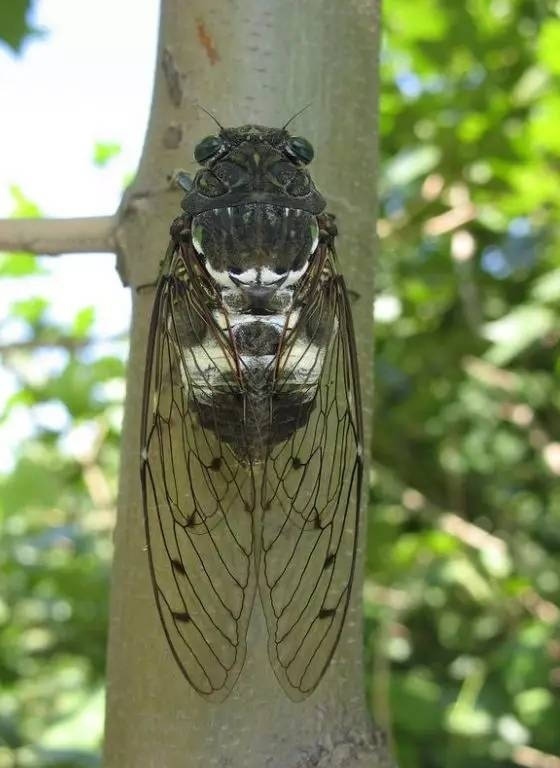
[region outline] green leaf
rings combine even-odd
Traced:
[[[15,53],[20,53],[23,45],[26,39],[40,36],[44,33],[30,25],[27,20],[27,16],[30,10],[32,4],[31,0],[6,0],[0,4],[0,40],[5,42]]]
[[[560,268],[545,273],[535,281],[531,290],[531,297],[537,301],[544,303],[554,303],[560,301]]]
[[[96,166],[100,167],[104,167],[115,157],[121,153],[121,145],[113,142],[99,142],[94,145],[93,161]]]
[[[44,733],[41,743],[42,748],[59,749],[95,748],[103,734],[103,719],[105,699],[105,690],[96,690],[92,693],[75,692],[72,710],[70,715],[63,717]]]
[[[490,733],[493,723],[493,719],[489,712],[467,706],[458,705],[452,708],[447,714],[446,723],[447,728],[451,733],[460,734],[471,737],[481,736]]]
[[[560,58],[558,54],[560,47],[560,20],[556,19],[548,19],[543,23],[539,34],[537,46],[537,55],[539,60],[548,68],[551,73],[560,74]]]
[[[126,189],[132,185],[136,176],[136,172],[127,172],[124,176],[122,181],[122,185],[123,189]]]
[[[388,0],[385,9],[385,14],[395,35],[404,40],[440,40],[445,33],[448,23],[448,15],[443,12],[440,4],[435,0]]]
[[[0,277],[5,278],[11,278],[26,277],[32,275],[37,275],[46,274],[46,270],[42,268],[37,257],[33,254],[22,252],[15,252],[11,253],[0,253]]]
[[[514,89],[512,96],[512,100],[518,105],[527,105],[545,93],[548,87],[550,86],[548,73],[541,66],[530,66],[521,76]]]
[[[0,513],[9,514],[26,506],[35,506],[39,507],[56,504],[60,498],[66,480],[60,471],[60,462],[53,460],[45,462],[44,458],[30,457],[25,456],[19,460],[15,469],[9,477],[0,479],[0,484],[2,503],[0,509]]]
[[[547,334],[553,331],[557,325],[557,317],[555,312],[548,308],[537,305],[526,304],[517,307],[499,320],[486,324],[483,329],[484,336],[495,343],[485,355],[486,359],[496,365],[505,365],[515,357],[524,351],[531,345],[539,341]]]
[[[554,703],[554,698],[552,694],[548,689],[540,687],[541,688],[532,688],[521,692],[516,695],[514,699],[516,708],[522,719],[526,722],[534,723],[542,717],[544,712],[552,707]]]
[[[23,319],[32,325],[37,324],[44,316],[49,307],[49,302],[41,297],[33,297],[28,299],[16,302],[12,306],[12,311],[14,315]]]
[[[530,126],[530,132],[535,147],[539,147],[560,155],[560,131],[557,129],[560,122],[560,97],[555,94],[550,94],[541,98],[531,117]]]
[[[456,586],[467,593],[474,601],[482,603],[490,600],[492,596],[491,590],[488,583],[477,569],[466,559],[461,559],[457,558],[448,562],[441,570],[441,577],[444,584]]]
[[[117,378],[121,378],[124,374],[124,366],[122,361],[113,357],[104,357],[85,365],[78,359],[72,358],[60,375],[50,380],[44,390],[44,397],[58,399],[62,401],[74,419],[89,419],[103,411],[105,403],[96,396],[96,386],[105,381]]]
[[[78,338],[85,338],[91,330],[95,321],[95,308],[92,306],[81,309],[75,316],[72,327],[72,335]]]
[[[436,167],[440,159],[441,155],[439,148],[435,146],[426,145],[409,150],[404,150],[396,157],[391,160],[387,165],[385,169],[385,175],[389,183],[396,186],[409,184],[419,177],[423,176]]]
[[[404,726],[413,733],[436,733],[441,723],[441,690],[437,683],[419,671],[404,675],[395,673],[392,684],[391,696],[393,713],[396,723]]]
[[[43,215],[38,205],[25,196],[20,187],[16,185],[12,185],[10,188],[10,193],[14,203],[14,208],[12,212],[12,218],[41,218]]]

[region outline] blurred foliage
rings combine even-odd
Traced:
[[[382,65],[380,222],[381,259],[377,304],[376,416],[365,592],[367,690],[376,719],[390,731],[402,768],[557,768],[560,748],[560,366],[557,355],[560,258],[558,254],[560,133],[560,5],[546,0],[472,0],[448,5],[431,0],[385,0]],[[54,322],[43,296],[31,295],[12,306],[12,318],[0,327],[1,338],[17,339],[0,345],[4,365],[15,389],[0,415],[3,424],[17,424],[23,413],[32,421],[31,433],[14,452],[12,469],[0,478],[1,574],[0,633],[0,766],[95,766],[100,732],[108,586],[125,353],[118,339],[110,349],[95,336],[95,311],[85,307],[67,328]],[[44,267],[28,253],[0,257],[0,279],[33,279]],[[41,214],[15,188],[16,215]],[[103,166],[115,153],[111,144],[99,144],[93,160]]]
[[[20,432],[28,437],[20,442],[12,457],[12,466],[0,473],[0,571],[2,578],[0,609],[0,767],[52,766],[69,768],[98,765],[99,741],[102,733],[104,675],[110,563],[125,366],[126,340],[95,338],[95,309],[86,306],[65,326],[54,320],[48,300],[31,292],[26,299],[13,301],[8,315],[0,321],[0,349],[4,377],[13,393],[2,405],[0,420],[5,437]],[[0,257],[0,278],[6,281],[48,279],[48,261],[23,252]],[[40,216],[40,212],[17,187],[12,189],[15,216]]]
[[[94,145],[93,159],[93,163],[100,168],[109,164],[112,159],[118,156],[121,152],[121,147],[118,143],[110,142],[99,142]]]
[[[560,724],[560,365],[558,359],[560,278],[559,231],[560,100],[557,95],[560,71],[560,23],[558,3],[521,0],[475,0],[444,4],[429,0],[385,0],[385,43],[382,57],[380,222],[381,259],[377,303],[376,415],[365,605],[369,695],[376,718],[390,729],[402,768],[476,768],[560,765]]]
[[[42,31],[34,27],[29,22],[28,18],[33,4],[33,0],[4,0],[0,5],[0,41],[9,47],[14,53],[21,53],[25,42],[28,40],[41,35]]]

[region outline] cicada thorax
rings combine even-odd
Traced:
[[[319,250],[320,216],[325,204],[305,168],[286,155],[286,136],[281,132],[255,127],[242,134],[237,131],[226,149],[202,167],[182,203],[185,214],[171,230],[182,248],[186,264],[185,279],[192,281],[188,290],[203,288],[200,316],[183,321],[185,381],[192,396],[192,406],[204,428],[213,430],[221,442],[228,443],[241,460],[263,461],[272,446],[289,438],[309,418],[328,340],[328,319],[308,309],[309,299],[305,289],[318,279],[318,270],[311,268]],[[217,151],[213,143],[207,151]]]

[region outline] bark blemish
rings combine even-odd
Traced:
[[[197,34],[199,41],[204,49],[212,66],[215,64],[221,59],[216,48],[212,37],[209,33],[202,19],[197,19]]]
[[[176,64],[172,53],[170,49],[166,47],[163,52],[161,64],[169,96],[174,106],[177,107],[181,106],[183,95],[183,87],[182,76]]]
[[[163,146],[167,149],[176,149],[180,146],[183,135],[183,129],[180,123],[170,123],[165,130],[163,137]]]

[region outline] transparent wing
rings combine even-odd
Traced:
[[[219,328],[210,309],[211,299],[205,292],[204,278],[172,242],[158,285],[150,329],[143,411],[141,473],[145,522],[152,580],[161,621],[174,656],[186,678],[198,692],[220,702],[228,695],[242,668],[246,650],[246,633],[256,589],[252,526],[255,486],[251,467],[240,464],[227,446],[219,443],[211,430],[201,425],[195,406],[211,386],[231,386],[224,374],[224,366],[233,365],[226,332]]]
[[[291,389],[297,393],[298,407],[310,414],[297,423],[304,423],[288,440],[272,448],[265,465],[261,491],[262,519],[259,560],[259,587],[269,632],[269,656],[277,678],[289,696],[297,701],[309,695],[318,684],[332,657],[341,633],[350,595],[356,552],[362,472],[362,420],[354,334],[348,301],[342,277],[337,274],[330,253],[322,266],[320,278],[302,302],[301,315],[279,362],[277,389]]]

